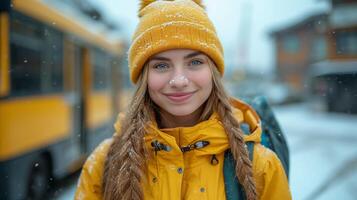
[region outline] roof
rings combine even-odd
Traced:
[[[94,44],[109,51],[114,54],[119,55],[123,53],[123,41],[119,40],[111,40],[107,37],[106,37],[105,33],[98,30],[96,30],[94,26],[89,26],[81,21],[72,16],[66,15],[62,13],[58,10],[48,5],[40,0],[25,0],[27,1],[19,0],[13,0],[14,9],[21,12],[58,29],[67,33],[70,33],[84,40],[89,43]]]
[[[270,32],[270,36],[275,37],[285,33],[292,32],[296,31],[296,30],[306,26],[314,27],[315,26],[314,22],[319,22],[317,21],[322,20],[322,23],[327,23],[328,14],[324,13],[315,13],[298,21],[294,23],[290,23],[290,24],[283,27],[278,28]]]
[[[334,7],[332,10],[330,17],[330,23],[333,28],[340,28],[357,27],[357,3],[353,3],[349,4],[345,4]]]
[[[357,74],[357,60],[343,61],[335,61],[325,60],[327,61],[322,61],[311,65],[310,75],[313,76],[319,76],[337,74]]]

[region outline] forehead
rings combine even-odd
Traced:
[[[172,49],[164,51],[163,51],[152,56],[152,58],[159,57],[171,58],[172,57],[184,57],[191,54],[202,55],[206,55],[203,53],[195,50],[189,49]]]

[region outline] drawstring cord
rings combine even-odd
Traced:
[[[211,158],[210,164],[211,163],[212,165],[216,165],[220,162],[219,161],[214,153]]]
[[[163,150],[168,152],[171,151],[171,147],[162,143],[161,143],[156,140],[152,142],[151,145],[154,149],[156,155],[158,153],[156,152]]]

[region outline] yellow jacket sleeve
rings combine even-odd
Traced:
[[[107,153],[111,143],[111,139],[107,139],[100,144],[87,159],[82,169],[80,177],[78,182],[74,200],[98,200],[102,199],[102,179],[104,167],[104,163],[106,158]]]
[[[254,174],[256,181],[257,189],[260,200],[277,200],[279,199],[290,200],[292,199],[287,178],[287,177],[280,161],[276,154],[272,151],[270,149],[266,148],[260,144],[256,144],[254,150],[254,161],[253,159]]]

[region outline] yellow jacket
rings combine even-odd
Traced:
[[[185,127],[159,130],[155,124],[151,125],[150,130],[145,138],[146,147],[151,150],[152,158],[147,161],[147,166],[148,172],[142,180],[142,186],[144,190],[144,196],[146,200],[179,200],[183,199],[188,200],[226,200],[223,171],[223,164],[224,152],[229,148],[228,139],[224,130],[216,114],[213,114],[209,120],[200,123],[192,127]],[[245,137],[245,141],[254,141],[253,168],[259,199],[264,200],[289,200],[291,197],[287,179],[282,166],[275,153],[260,144],[260,139],[261,129],[259,119],[256,113],[250,107],[243,103],[236,100],[231,103],[235,108],[235,115],[240,122],[244,121],[250,125],[253,129],[251,134]],[[103,170],[106,154],[113,139],[107,139],[100,144],[90,156],[83,167],[81,175],[78,184],[75,199],[97,200],[102,199],[101,188]],[[211,142],[203,148],[189,151],[182,153],[180,147],[187,146],[202,140]],[[153,140],[170,147],[170,151],[154,151],[151,145]],[[218,160],[218,164],[214,165],[210,163],[214,154]],[[115,124],[117,132],[120,124]]]

